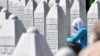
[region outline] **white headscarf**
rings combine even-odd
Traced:
[[[58,52],[57,52],[55,56],[76,56],[75,52],[70,48],[66,47],[62,47],[64,48],[60,48]]]
[[[82,19],[80,18],[78,18],[74,20],[72,24],[72,26],[77,28],[78,29],[79,29],[85,26],[85,25]]]

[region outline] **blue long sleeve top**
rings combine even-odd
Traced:
[[[87,29],[88,28],[84,27],[80,29],[79,29],[76,34],[72,36],[68,36],[67,38],[67,42],[75,42],[80,41],[80,43],[82,47],[83,48],[87,46]]]

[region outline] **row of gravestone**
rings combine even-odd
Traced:
[[[19,0],[21,1],[17,0],[13,1],[14,0],[8,0],[7,3],[8,1],[7,5],[8,3],[8,8],[9,12],[10,12],[18,16],[19,18],[23,23],[26,29],[30,27],[31,26],[39,24],[39,26],[36,27],[41,29],[40,30],[44,35],[45,33],[43,31],[44,25],[46,20],[45,20],[50,10],[49,9],[48,3],[44,2],[47,0],[42,0],[41,2],[37,4],[36,2],[37,0],[36,1],[32,0],[34,1],[30,0],[29,1],[27,0]],[[69,0],[60,0],[59,4],[62,8],[65,14],[66,18],[68,22],[67,21],[67,26],[69,26],[70,26],[70,21],[73,21],[70,19],[76,19],[74,18],[80,17],[86,21],[85,17],[86,19],[86,10],[85,6],[86,8],[85,4],[85,0],[79,0],[81,1],[75,0],[72,7],[71,6],[69,2]],[[59,0],[51,0],[50,0],[49,3],[49,4],[53,4],[56,3],[54,2]],[[68,30],[66,31],[71,32],[69,31],[70,27],[68,27]],[[0,4],[4,3],[4,1],[0,1],[3,2]],[[40,26],[41,22],[43,22],[42,25],[41,24]],[[39,23],[38,22],[38,21],[42,21]],[[42,18],[44,20],[41,20]],[[70,0],[72,1],[74,0]],[[77,9],[76,7],[77,5]],[[40,17],[41,19],[39,19]]]
[[[66,46],[66,36],[70,35],[70,33],[71,31],[73,35],[74,30],[71,28],[70,27],[71,22],[72,24],[73,19],[80,17],[86,22],[86,11],[85,0],[74,0],[72,7],[69,3],[69,0],[60,0],[60,2],[58,3],[54,2],[57,0],[52,0],[48,1],[52,4],[48,5],[48,2],[44,2],[47,0],[43,1],[43,0],[38,3],[38,5],[37,3],[33,0],[28,0],[30,1],[24,0],[20,0],[20,2],[17,0],[6,0],[9,2],[7,3],[3,3],[8,5],[7,6],[9,12],[3,12],[3,17],[2,14],[0,18],[2,21],[0,21],[1,22],[3,22],[3,18],[4,20],[6,16],[7,18],[9,14],[10,11],[13,14],[17,15],[19,20],[21,20],[25,28],[26,29],[27,29],[32,26],[35,26],[40,32],[41,33],[43,34],[46,39],[49,46],[52,52],[55,53],[59,50],[57,49],[63,46]],[[23,32],[20,28],[21,26],[20,27],[21,23],[20,25],[16,25],[16,27],[14,27],[15,25],[16,24],[20,24],[15,22],[15,24],[13,23],[14,24],[12,25],[9,24],[11,23],[12,24],[12,23],[11,22],[9,23],[6,23],[5,24],[6,26],[3,25],[1,29],[2,34],[0,35],[8,34],[8,36],[11,34],[9,33],[13,34],[10,36],[12,36],[11,40],[6,40],[5,38],[4,41],[8,41],[7,44],[8,43],[12,43],[10,42],[9,41],[13,41],[12,44],[15,44],[12,46],[15,46],[18,40],[18,39],[15,38],[15,36],[20,36],[16,34],[18,33],[16,32]],[[2,36],[0,40],[4,39],[2,37],[4,36]],[[8,30],[4,31],[5,29],[6,27],[7,29]],[[13,27],[13,29],[9,28],[12,27]],[[13,30],[14,29],[17,30],[14,32],[15,31]],[[12,29],[13,31],[13,32],[12,33],[11,31]],[[3,34],[2,30],[3,31],[5,32]],[[2,42],[3,44],[6,42]],[[6,45],[2,45],[0,46],[4,46]],[[36,3],[37,5],[37,6],[36,7]],[[18,29],[20,30],[18,30],[15,29]],[[6,37],[9,38],[10,38],[10,37]],[[11,49],[10,47],[9,49]]]
[[[28,29],[26,33],[26,30],[24,26],[20,20],[19,20],[17,16],[11,14],[8,18],[9,19],[2,18],[4,19],[2,23],[0,23],[2,27],[0,29],[0,56],[53,56],[51,52],[51,50],[50,50],[45,38],[44,38],[42,34],[40,34],[38,30],[36,28],[32,28],[34,27]],[[2,9],[0,13],[0,16],[5,16],[2,14],[5,14],[3,13],[7,11],[4,9]]]
[[[47,15],[49,11],[49,6],[51,8],[52,7],[54,3],[58,2],[58,0],[49,0],[51,1],[47,0],[43,0],[41,1],[46,1],[44,3],[40,1],[42,0],[32,0],[34,1],[30,0],[19,0],[21,1],[17,0],[12,1],[14,0],[2,0],[4,1],[0,0],[1,4],[0,2],[1,6],[2,6],[5,7],[6,8],[7,7],[7,8],[9,11],[10,12],[18,16],[19,18],[20,19],[21,19],[24,24],[25,28],[29,28],[29,27],[34,25],[35,23],[34,24],[33,19],[34,18],[37,17],[35,18],[40,17],[41,18],[42,16],[42,18],[47,16],[45,15]],[[80,7],[82,7],[83,10],[82,11],[85,9],[85,0],[81,0],[78,2],[76,2],[77,0],[76,1],[70,0],[60,0],[59,4],[62,8],[66,15],[67,15],[68,19],[70,19],[70,10],[71,6],[73,3],[74,1],[74,3],[73,7],[72,11],[78,10],[78,12],[80,8],[81,9]],[[78,7],[76,10],[74,7],[75,7],[78,6]],[[33,13],[36,11],[40,11],[40,12]],[[77,13],[75,14],[82,14],[79,12]],[[3,6],[5,4],[6,6],[6,7],[5,6]],[[77,5],[74,4],[76,3]],[[29,19],[30,18],[32,18],[32,19]],[[31,24],[26,24],[29,23]],[[78,5],[79,3],[79,7]],[[36,13],[36,17],[35,15]],[[27,18],[28,18],[27,20],[26,18]],[[71,1],[73,2],[70,2]],[[81,4],[83,5],[80,5]],[[39,16],[38,14],[39,13]],[[31,22],[33,23],[30,23]]]
[[[87,14],[87,18],[86,15],[86,11],[85,4],[85,0],[76,0],[74,1],[72,6],[70,7],[68,2],[67,1],[69,0],[60,0],[60,1],[59,5],[58,3],[54,3],[54,5],[50,7],[47,5],[49,4],[43,1],[41,1],[41,2],[37,4],[37,6],[34,4],[36,3],[31,0],[28,1],[26,5],[26,1],[25,3],[24,0],[21,3],[21,0],[20,1],[20,5],[17,4],[17,0],[15,3],[15,4],[11,2],[10,1],[8,5],[11,5],[7,7],[9,8],[8,10],[12,13],[18,16],[19,20],[21,20],[24,25],[26,29],[34,25],[46,38],[47,40],[47,42],[52,52],[55,53],[58,49],[59,48],[63,46],[66,46],[66,36],[70,34],[71,31],[73,35],[74,30],[71,28],[70,27],[71,22],[72,24],[73,19],[80,17],[86,22],[88,23],[89,32],[88,36],[89,35],[93,32],[90,32],[92,27],[96,20],[97,21],[99,18],[100,11],[99,13],[100,7],[100,2],[97,0],[93,3],[89,10]],[[1,39],[0,39],[2,42],[0,44],[1,47],[0,51],[2,48],[4,52],[4,54],[6,49],[14,49],[11,47],[15,47],[15,44],[13,43],[17,43],[18,39],[17,38],[15,42],[15,39],[11,38],[11,39],[12,40],[5,40],[10,38],[10,37],[6,37],[5,33],[8,35],[6,36],[10,36],[10,33],[11,33],[11,36],[12,37],[17,36],[18,36],[17,33],[18,32],[22,30],[20,29],[21,30],[17,30],[20,26],[21,25],[15,26],[15,24],[13,22],[7,23],[7,22],[3,24],[7,25],[2,27],[0,32],[2,33],[1,35]],[[3,20],[1,21],[0,22],[1,23],[3,23],[5,18],[8,18],[9,13],[7,12],[2,12],[4,13],[0,13],[1,17],[0,15],[0,20]],[[16,31],[14,32],[13,30],[14,29],[16,29]],[[7,42],[8,43],[2,41],[9,41]],[[10,43],[9,45],[5,45],[7,44]],[[8,29],[12,29],[12,30],[13,31],[10,30]],[[13,42],[9,42],[10,41],[14,41]],[[35,7],[36,9],[32,8]],[[5,29],[6,27],[7,29],[7,30]],[[3,39],[4,37],[6,38],[4,39]],[[9,24],[11,23],[12,25]],[[18,24],[20,23],[15,23]],[[16,33],[17,34],[13,34],[15,33]],[[14,44],[13,46],[11,45]],[[8,47],[10,46],[11,48]],[[87,20],[88,18],[88,22]],[[9,20],[7,21],[9,22]],[[11,26],[12,28],[10,28]],[[12,34],[11,32],[13,32]],[[3,43],[7,43],[5,44]],[[20,7],[17,7],[18,6]],[[5,48],[6,47],[8,48]]]
[[[0,56],[11,56],[18,41],[20,36],[24,31],[25,33],[25,29],[21,21],[17,19],[19,18],[18,17],[14,15],[13,16],[10,12],[9,14],[8,11],[4,8],[5,9],[1,9],[0,16]]]

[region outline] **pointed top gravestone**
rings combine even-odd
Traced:
[[[15,50],[12,56],[52,56],[52,54],[47,44],[45,39],[39,32],[36,28],[32,27],[28,29],[26,33],[23,33],[21,37]]]
[[[59,4],[64,10],[68,10],[69,9],[70,11],[71,5],[69,0],[60,0]],[[65,13],[66,13],[66,12],[65,11]]]
[[[59,4],[62,8],[66,16],[67,22],[67,29],[65,29],[69,32],[66,33],[70,34],[70,19],[71,21],[70,16],[70,10],[71,6],[69,0],[60,0],[60,3]]]
[[[92,30],[93,26],[96,22],[97,21],[100,19],[100,3],[97,1],[95,1],[91,6],[87,14],[88,24],[88,29],[89,27],[88,32],[88,44],[91,44],[91,37],[89,36],[93,35],[94,31],[93,33]]]
[[[99,14],[99,11],[100,7],[99,6],[100,4],[98,0],[96,0],[91,6],[88,12],[89,15],[87,16],[92,17],[96,17],[97,18]],[[93,14],[98,14],[96,15],[92,15]],[[91,13],[91,16],[90,14]]]
[[[9,15],[11,15],[11,14],[6,8],[2,8],[4,9],[1,9],[1,13],[5,15],[0,18],[5,17],[5,19],[8,19]]]
[[[7,18],[6,17],[7,15],[5,14],[9,11],[5,8],[3,8],[2,10],[1,8],[0,16],[1,22],[0,22],[1,24],[2,20],[6,20]]]
[[[34,13],[34,23],[35,27],[40,31],[41,35],[42,33],[45,37],[46,33],[45,30],[46,32],[46,16],[49,10],[49,6],[48,5],[45,1],[41,1],[37,6],[37,7]],[[40,11],[40,9],[41,9],[41,10]]]
[[[33,0],[29,0],[25,8],[26,9],[33,10],[34,9],[33,2],[35,0],[31,1]],[[30,14],[30,11],[29,12]],[[32,11],[32,13],[33,13],[33,12]]]
[[[2,27],[5,20],[9,17],[9,13],[7,9],[6,8],[2,8],[4,9],[1,9],[0,16],[0,30],[1,28]]]
[[[19,12],[18,14],[18,5],[20,1],[18,0],[12,0],[11,9],[11,11],[10,12],[18,16]]]
[[[18,18],[22,21],[23,25],[25,22],[25,8],[29,0],[20,0],[19,4],[18,5],[18,11],[19,15],[18,13]],[[24,26],[25,26],[26,25],[24,25]]]
[[[24,23],[23,23],[26,29],[28,29],[30,27],[34,26],[34,12],[37,5],[35,1],[33,0],[29,0],[25,8],[25,12],[24,10],[25,16]]]
[[[41,1],[37,6],[34,13],[39,13],[43,12],[41,13],[45,12],[45,17],[49,9],[48,5],[45,1]],[[40,9],[41,9],[41,10],[40,11]]]
[[[20,20],[16,19],[16,17],[17,16],[11,15],[8,20],[5,20],[2,27],[0,31],[0,42],[1,40],[0,45],[0,49],[1,53],[0,51],[0,56],[11,56],[17,43],[19,39],[21,34],[24,32],[25,32],[25,28],[23,26],[22,22]],[[6,50],[7,50],[7,51],[6,52]]]
[[[79,1],[78,0],[74,0],[74,2],[71,8],[71,13],[75,12],[73,13],[75,14],[79,14],[80,9],[79,5],[80,7]]]
[[[51,47],[51,51],[52,51],[54,55],[58,50],[58,48],[65,46],[66,46],[66,42],[67,43],[65,39],[66,39],[67,34],[67,30],[65,29],[67,29],[67,25],[65,24],[67,24],[67,20],[63,10],[62,9],[56,2],[50,9],[50,11],[49,11],[47,16],[46,19],[46,34],[47,44],[48,42],[50,49]]]

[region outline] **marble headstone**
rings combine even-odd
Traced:
[[[34,26],[40,31],[41,35],[42,33],[45,37],[46,33],[46,16],[49,10],[49,6],[48,5],[45,1],[41,1],[37,6],[37,7],[34,13]],[[41,9],[41,10],[40,11],[40,9]]]
[[[25,19],[22,21],[24,21],[24,25],[26,29],[33,26],[34,24],[33,25],[34,21],[34,11],[37,5],[35,1],[33,0],[29,0],[25,8],[25,12],[24,10],[25,14]]]
[[[24,32],[25,32],[25,28],[23,26],[22,22],[18,20],[16,16],[12,15],[9,17],[9,19],[4,22],[2,27],[0,31],[0,56],[12,56],[12,54],[17,43],[19,39],[21,34]]]
[[[18,16],[19,12],[18,14],[18,8],[19,0],[12,0],[12,5],[10,6],[12,6],[11,10],[13,11],[9,11],[12,13]]]
[[[48,4],[50,0],[42,0],[40,1],[44,1]]]
[[[54,4],[50,9],[50,11],[49,11],[47,16],[46,19],[46,36],[47,42],[50,48],[54,55],[58,50],[58,48],[65,46],[66,46],[67,41],[66,43],[67,29],[66,31],[67,27],[67,20],[63,10],[62,9],[58,4]]]
[[[86,24],[87,24],[86,11],[86,9],[83,3],[80,3],[80,0],[74,0],[74,2],[70,10],[70,16],[71,20],[70,21],[70,25],[72,23],[74,19],[78,18],[82,18],[85,23]],[[74,34],[76,31],[72,28],[74,27],[70,26],[71,28],[71,34]]]
[[[13,0],[8,0],[8,11],[11,12],[12,12]]]
[[[8,0],[0,0],[0,6],[4,7],[4,8],[8,9]]]
[[[59,6],[60,5],[64,11],[67,16],[68,12],[70,15],[70,6],[71,8],[69,0],[60,0]]]
[[[95,1],[91,6],[87,14],[88,24],[88,42],[89,41],[92,41],[90,40],[89,39],[90,39],[90,35],[94,32],[92,32],[92,28],[95,22],[99,20],[97,19],[100,19],[100,3],[97,1]],[[89,44],[90,42],[87,43]]]
[[[29,28],[26,33],[24,33],[22,34],[17,46],[16,47],[12,56],[53,56],[49,48],[45,38],[44,39],[43,35],[41,35],[38,31],[38,30],[33,27],[31,28]]]
[[[7,18],[7,10],[4,8],[3,8],[0,13],[0,30],[4,22]]]
[[[67,29],[65,29],[69,32],[66,33],[70,34],[70,8],[71,6],[69,0],[60,0],[60,3],[59,4],[62,8],[66,16],[67,22],[66,20],[67,24]]]
[[[8,19],[8,18],[11,14],[6,8],[2,8],[4,9],[1,9],[1,14],[3,14],[0,18],[3,18]]]
[[[18,13],[18,17],[22,22],[24,25],[25,21],[25,6],[28,4],[26,3],[30,0],[20,0],[19,4],[18,5],[18,11],[19,15]]]

